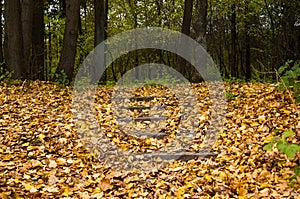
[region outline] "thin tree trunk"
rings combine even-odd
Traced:
[[[3,19],[2,21],[3,17],[2,19],[3,15],[3,3],[4,2],[0,1],[0,63],[1,65],[4,61],[3,50]]]
[[[181,32],[182,33],[188,36],[190,35],[190,31],[192,15],[193,1],[194,0],[185,0],[184,11],[183,21],[182,25]],[[185,69],[186,63],[184,59],[179,56],[177,56],[177,62],[176,67],[177,71],[181,73],[183,75],[185,75]],[[184,44],[180,44],[180,47],[185,47]]]
[[[44,0],[36,0],[34,1],[33,12],[33,17],[32,34],[32,38],[34,38],[32,41],[32,65],[31,69],[32,79],[36,80],[37,79],[44,80],[44,54],[45,56],[44,47],[44,29],[45,25],[44,24]]]
[[[66,73],[65,74],[70,83],[72,81],[73,77],[74,68],[76,52],[78,33],[79,20],[80,12],[80,1],[78,0],[66,0],[66,24],[64,33],[63,44],[60,60],[56,72],[59,76],[59,80],[63,78],[62,73]]]
[[[94,41],[94,47],[98,46],[99,44],[105,40],[105,11],[104,4],[105,6],[104,0],[94,0],[95,14],[95,22]],[[101,57],[102,59],[100,60],[102,63],[95,63],[93,67],[95,67],[92,74],[93,75],[92,79],[92,83],[97,83],[98,79],[96,78],[99,72],[100,74],[103,70],[103,74],[100,79],[101,82],[104,83],[106,82],[105,65],[105,48],[101,49],[99,49],[103,52],[99,52],[103,55]],[[96,68],[100,66],[104,67],[99,70],[100,69]]]
[[[197,0],[196,2],[195,15],[195,19],[193,24],[193,28],[195,32],[195,38],[198,43],[202,45],[203,48],[207,49],[206,33],[207,29],[207,18],[208,0]],[[201,78],[198,72],[197,72],[194,68],[189,70],[193,70],[193,73],[191,78],[193,82],[197,82],[201,81]],[[202,70],[203,73],[206,72],[206,60],[201,60],[204,62],[203,65],[205,67],[204,70]],[[206,74],[202,74],[205,75],[206,77]]]
[[[197,0],[196,4],[195,13],[195,20],[193,24],[193,29],[195,30],[196,40],[199,43],[206,49],[207,45],[206,37],[207,25],[207,14],[208,4],[208,0]]]
[[[246,19],[245,32],[245,46],[246,50],[245,54],[245,77],[246,81],[249,81],[251,77],[251,55],[250,37],[249,33],[250,29],[249,19]],[[245,13],[247,14],[249,11],[249,2],[247,1],[245,1]]]
[[[231,17],[231,48],[230,63],[229,61],[231,72],[231,77],[236,77],[237,66],[236,62],[237,52],[236,41],[237,37],[236,28],[236,6],[234,3],[231,7],[231,12],[232,10]]]

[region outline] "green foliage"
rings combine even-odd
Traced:
[[[0,81],[10,81],[12,77],[13,73],[14,72],[10,72],[6,70],[3,66],[3,64],[1,64],[0,69]]]
[[[60,73],[55,73],[54,76],[54,81],[55,79],[54,83],[60,85],[69,85],[69,83],[70,83],[66,74],[63,69]]]
[[[300,101],[300,69],[299,64],[290,60],[291,61],[287,61],[283,66],[281,66],[278,70],[279,75],[281,75],[282,82],[279,86],[279,89],[283,91],[284,90],[287,88],[291,88],[293,92],[293,96],[294,96],[297,103],[299,103]],[[294,65],[292,66],[290,65],[294,63]]]
[[[243,79],[235,77],[232,77],[228,79],[225,79],[226,82],[233,83],[245,83],[247,82]]]
[[[115,86],[117,84],[115,83],[117,82],[113,81],[108,80],[107,82],[106,80],[106,86]]]
[[[234,98],[235,98],[231,92],[226,92],[225,97],[226,95],[227,100],[230,101],[234,100]]]
[[[263,148],[265,150],[270,150],[275,145],[278,149],[278,150],[286,155],[289,159],[293,159],[300,150],[300,145],[289,143],[286,139],[291,136],[293,135],[293,133],[292,129],[289,130],[284,132],[283,137],[283,138],[277,136],[273,137],[270,143],[266,144]],[[294,181],[295,179],[298,183],[297,178],[300,173],[298,164],[294,168],[294,175],[289,179],[290,181],[290,186],[292,186],[294,185]]]
[[[225,96],[229,102],[230,101],[231,101],[237,98],[245,98],[246,96],[246,94],[244,93],[240,93],[237,95],[235,95],[231,92],[227,92],[226,91]]]
[[[45,45],[46,51],[47,53],[45,59],[45,63],[47,67],[47,74],[52,75],[55,71],[55,69],[59,62],[60,54],[62,48],[62,44],[61,46],[63,40],[65,23],[65,19],[60,17],[59,15],[54,15],[50,13],[46,13],[44,16],[44,21],[46,25],[45,28],[45,38],[46,36]]]

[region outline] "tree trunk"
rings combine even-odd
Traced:
[[[196,2],[195,15],[195,19],[193,23],[193,28],[195,32],[195,38],[198,43],[202,45],[203,48],[207,49],[206,33],[207,29],[207,18],[208,0],[197,0]],[[197,82],[201,81],[201,78],[199,73],[193,69],[192,78],[191,78],[193,82]],[[202,72],[205,72],[207,70],[202,70]],[[203,66],[206,66],[206,64],[203,64]]]
[[[251,60],[250,37],[249,33],[250,29],[250,25],[249,20],[251,19],[246,19],[245,30],[245,63],[245,77],[246,81],[249,81],[251,77]],[[245,13],[246,15],[249,11],[249,2],[247,1],[245,1]]]
[[[3,19],[2,21],[3,17],[2,19],[3,15],[3,3],[4,2],[0,1],[0,64],[3,64],[4,60],[3,51]]]
[[[110,0],[105,0],[105,14],[104,29],[104,39],[107,39],[108,35],[107,33],[108,27],[108,14],[109,10],[108,7],[109,6],[108,1]]]
[[[40,79],[40,80],[44,80],[44,53],[45,55],[44,48],[44,26],[45,28],[44,21],[44,0],[36,0],[34,1],[33,10],[33,17],[32,34],[32,38],[34,38],[32,41],[32,59],[31,76],[33,80]]]
[[[237,48],[236,41],[237,37],[236,28],[236,6],[234,3],[231,7],[231,41],[231,48],[230,63],[229,61],[231,72],[231,77],[236,77],[237,65],[237,59],[236,61],[237,53]]]
[[[31,65],[31,58],[32,38],[32,33],[33,17],[32,12],[33,14],[33,0],[23,0],[22,3],[22,11],[21,15],[22,21],[22,35],[23,39],[24,59],[24,66],[26,75],[26,79],[27,78],[31,79],[31,71],[30,73]]]
[[[208,4],[208,0],[197,0],[196,4],[195,13],[195,19],[193,24],[193,28],[195,32],[195,38],[198,43],[200,43],[206,50],[207,45],[206,40],[207,22],[207,14]]]
[[[94,47],[98,46],[99,44],[105,40],[105,18],[106,20],[104,5],[104,0],[94,0],[95,14],[95,20],[94,27],[95,25],[94,38]],[[93,75],[92,79],[92,83],[97,83],[98,79],[96,79],[97,73],[101,73],[103,70],[104,74],[101,77],[101,82],[104,83],[106,82],[105,65],[105,58],[104,53],[105,55],[105,50],[103,47],[101,54],[104,56],[100,56],[103,58],[100,61],[102,62],[100,66],[102,66],[104,67],[99,70],[96,68],[93,71],[92,75]],[[99,64],[100,63],[97,63],[92,67],[99,67]]]
[[[190,29],[192,16],[193,0],[185,0],[184,11],[183,21],[182,25],[181,32],[182,33],[188,36],[190,35]],[[185,63],[186,63],[184,59],[179,56],[177,56],[177,62],[176,67],[177,71],[181,73],[183,75],[185,75]],[[185,44],[180,44],[180,47],[186,47]]]
[[[130,12],[131,16],[133,19],[133,27],[135,30],[138,26],[138,19],[137,0],[128,0],[128,1],[130,8]],[[139,53],[138,51],[134,51],[133,55],[134,57],[134,64],[133,68],[139,65]],[[138,67],[136,68],[135,69],[135,77],[138,81],[140,78],[140,71]],[[135,49],[137,49],[137,45],[135,45]]]
[[[23,63],[24,62],[22,34],[21,12],[21,8],[20,1],[18,0],[5,0],[5,47],[5,60],[9,71],[14,71],[13,74],[13,78],[17,79],[21,79],[25,77]]]
[[[61,15],[61,16],[59,17],[64,18],[66,17],[66,7],[67,9],[66,2],[68,0],[61,0],[60,3],[60,9],[61,13],[60,11]]]
[[[79,20],[80,12],[80,1],[78,0],[66,0],[66,22],[63,41],[63,45],[60,59],[57,70],[56,69],[56,74],[58,74],[59,79],[63,79],[63,74],[61,73],[64,73],[69,81],[69,83],[72,81],[73,77],[74,68],[76,52],[78,33]]]

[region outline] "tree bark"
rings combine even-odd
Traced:
[[[3,3],[4,2],[0,1],[0,64],[3,64],[4,60],[3,51],[3,22],[2,18],[3,14]]]
[[[105,18],[106,20],[104,4],[105,6],[104,0],[94,0],[95,14],[95,20],[94,27],[95,25],[94,36],[94,47],[98,46],[99,44],[105,40]],[[105,65],[105,55],[104,57],[105,52],[105,48],[103,48],[101,53],[104,56],[101,56],[102,59],[100,60],[102,63],[95,63],[93,67],[94,67],[92,75],[93,75],[92,79],[92,83],[97,83],[98,79],[96,78],[98,74],[96,73],[101,73],[102,71],[104,72],[100,79],[101,82],[104,83],[106,82]],[[99,67],[99,64],[104,68],[96,68]]]
[[[69,83],[72,81],[73,77],[74,68],[76,52],[78,33],[79,20],[80,12],[80,0],[66,0],[66,22],[63,41],[63,45],[60,60],[56,71],[56,75],[57,73],[59,78],[60,79],[64,78],[62,73],[64,73],[69,81]]]
[[[94,43],[94,47],[95,47],[103,41],[105,40],[105,29],[104,31],[105,25],[105,13],[104,4],[104,0],[94,0],[95,12],[95,27],[94,38],[95,36]]]
[[[208,0],[197,0],[196,4],[195,13],[195,19],[193,24],[193,28],[195,32],[195,38],[198,43],[200,43],[206,50],[207,45],[206,40],[207,22],[207,14],[208,4]]]
[[[207,20],[208,4],[208,0],[197,0],[196,2],[195,15],[195,19],[193,23],[193,28],[195,32],[195,39],[198,43],[202,45],[203,48],[207,49],[206,33],[207,29]],[[190,70],[193,70],[191,80],[194,82],[200,82],[201,80],[201,76],[194,68]],[[206,72],[206,62],[205,61],[207,60],[203,60],[201,61],[205,62],[203,65],[205,67],[204,70],[202,70],[203,73]],[[202,74],[205,75],[207,74]]]
[[[231,7],[231,41],[231,48],[230,63],[229,61],[231,72],[231,77],[236,77],[237,65],[237,59],[236,61],[237,53],[237,48],[236,41],[237,37],[236,28],[236,6],[234,3]]]
[[[44,21],[44,0],[36,0],[34,1],[33,10],[33,15],[32,34],[32,38],[34,38],[32,41],[32,57],[31,78],[34,80],[38,79],[43,80],[44,80],[44,54],[45,56],[44,47],[44,26],[45,28]]]
[[[25,77],[24,68],[23,42],[22,35],[21,11],[21,5],[19,0],[5,0],[5,56],[5,60],[9,71],[13,71],[13,76],[11,76],[15,79],[21,79]]]
[[[190,31],[192,15],[193,1],[194,0],[185,0],[184,11],[183,21],[182,25],[181,32],[182,33],[188,36],[190,35]],[[177,56],[177,59],[176,70],[182,74],[183,75],[185,75],[185,63],[186,63],[184,59],[179,56]],[[185,44],[180,44],[180,47],[185,47]]]
[[[22,3],[21,7],[22,13],[21,12],[22,24],[22,31],[24,55],[24,66],[26,73],[26,78],[31,78],[31,58],[32,38],[32,33],[33,17],[32,12],[33,14],[33,0],[23,0]]]
[[[251,52],[250,37],[249,33],[250,29],[249,19],[246,19],[245,30],[245,63],[245,77],[246,81],[249,81],[251,77]],[[249,11],[249,2],[247,1],[245,1],[245,13],[247,14]]]

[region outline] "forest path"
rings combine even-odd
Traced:
[[[287,94],[277,91],[276,86],[271,84],[251,83],[243,84],[239,83],[225,84],[227,98],[228,102],[227,106],[226,121],[212,150],[219,155],[214,158],[198,158],[186,161],[176,161],[164,167],[148,173],[143,173],[137,170],[123,172],[116,169],[108,168],[86,150],[82,141],[78,138],[71,110],[71,88],[66,88],[48,83],[36,81],[29,83],[8,86],[1,82],[0,88],[0,198],[129,198],[251,198],[265,198],[271,195],[275,198],[289,197],[294,198],[299,198],[299,184],[295,184],[294,188],[289,187],[288,178],[293,175],[294,162],[299,162],[299,153],[292,162],[275,149],[266,151],[261,148],[270,141],[271,137],[291,128],[297,133],[288,140],[299,143],[299,117],[296,113]],[[115,123],[111,122],[103,131],[107,135],[124,150],[145,150],[150,147],[157,149],[165,142],[173,136],[172,132],[165,138],[154,142],[155,138],[146,138],[142,142],[129,136],[118,137]],[[104,124],[112,119],[109,101],[113,87],[103,87],[98,91],[99,113],[100,123]],[[199,128],[205,129],[209,121],[209,100],[205,100],[208,94],[207,89],[201,84],[194,84],[197,95],[201,100],[203,115]],[[189,149],[197,151],[201,145],[203,135],[199,132]],[[176,123],[170,120],[169,129],[175,128]],[[152,128],[158,127],[153,124]]]

